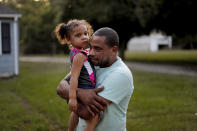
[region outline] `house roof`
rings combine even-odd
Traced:
[[[21,14],[16,11],[0,3],[0,14]]]
[[[21,17],[21,14],[14,10],[0,3],[0,17],[5,17],[9,18],[8,17],[14,18],[18,19],[17,18]]]

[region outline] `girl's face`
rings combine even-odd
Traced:
[[[82,24],[80,24],[80,25],[74,28],[71,33],[70,40],[67,42],[70,42],[74,48],[81,49],[85,49],[89,43],[89,38],[88,31],[86,26]]]

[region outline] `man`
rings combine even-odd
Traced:
[[[81,103],[78,105],[78,109],[76,113],[81,117],[78,126],[77,130],[82,131],[86,124],[83,119],[88,119],[97,113],[99,113],[100,120],[95,130],[98,131],[126,131],[126,114],[130,98],[134,89],[133,84],[133,80],[132,75],[129,69],[117,55],[118,48],[119,42],[119,38],[117,34],[113,29],[105,27],[98,30],[94,33],[90,42],[90,56],[91,60],[95,66],[100,66],[96,70],[96,89],[92,90],[88,90],[78,89],[77,94],[78,99]],[[68,100],[68,91],[69,85],[64,79],[60,84],[57,91],[60,96]],[[106,110],[103,113],[102,110]],[[102,85],[104,87],[104,91],[103,89]]]

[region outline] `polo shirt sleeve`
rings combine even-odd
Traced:
[[[102,92],[98,93],[98,94],[106,99],[111,101],[116,104],[120,104],[118,103],[123,99],[124,99],[125,96],[131,95],[131,94],[133,90],[132,84],[133,86],[132,78],[129,79],[125,74],[118,72],[114,72],[116,73],[112,72],[114,73],[109,74],[101,84],[101,86],[104,86],[104,90]]]

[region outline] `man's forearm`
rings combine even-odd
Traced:
[[[71,73],[68,73],[66,77],[63,79],[61,81],[57,88],[57,94],[62,98],[66,100],[67,100],[68,103],[69,97],[69,86],[70,88],[69,82],[71,77]]]
[[[67,81],[63,79],[60,83],[58,87],[57,88],[57,93],[60,97],[64,99],[68,102],[69,98],[69,85]]]

